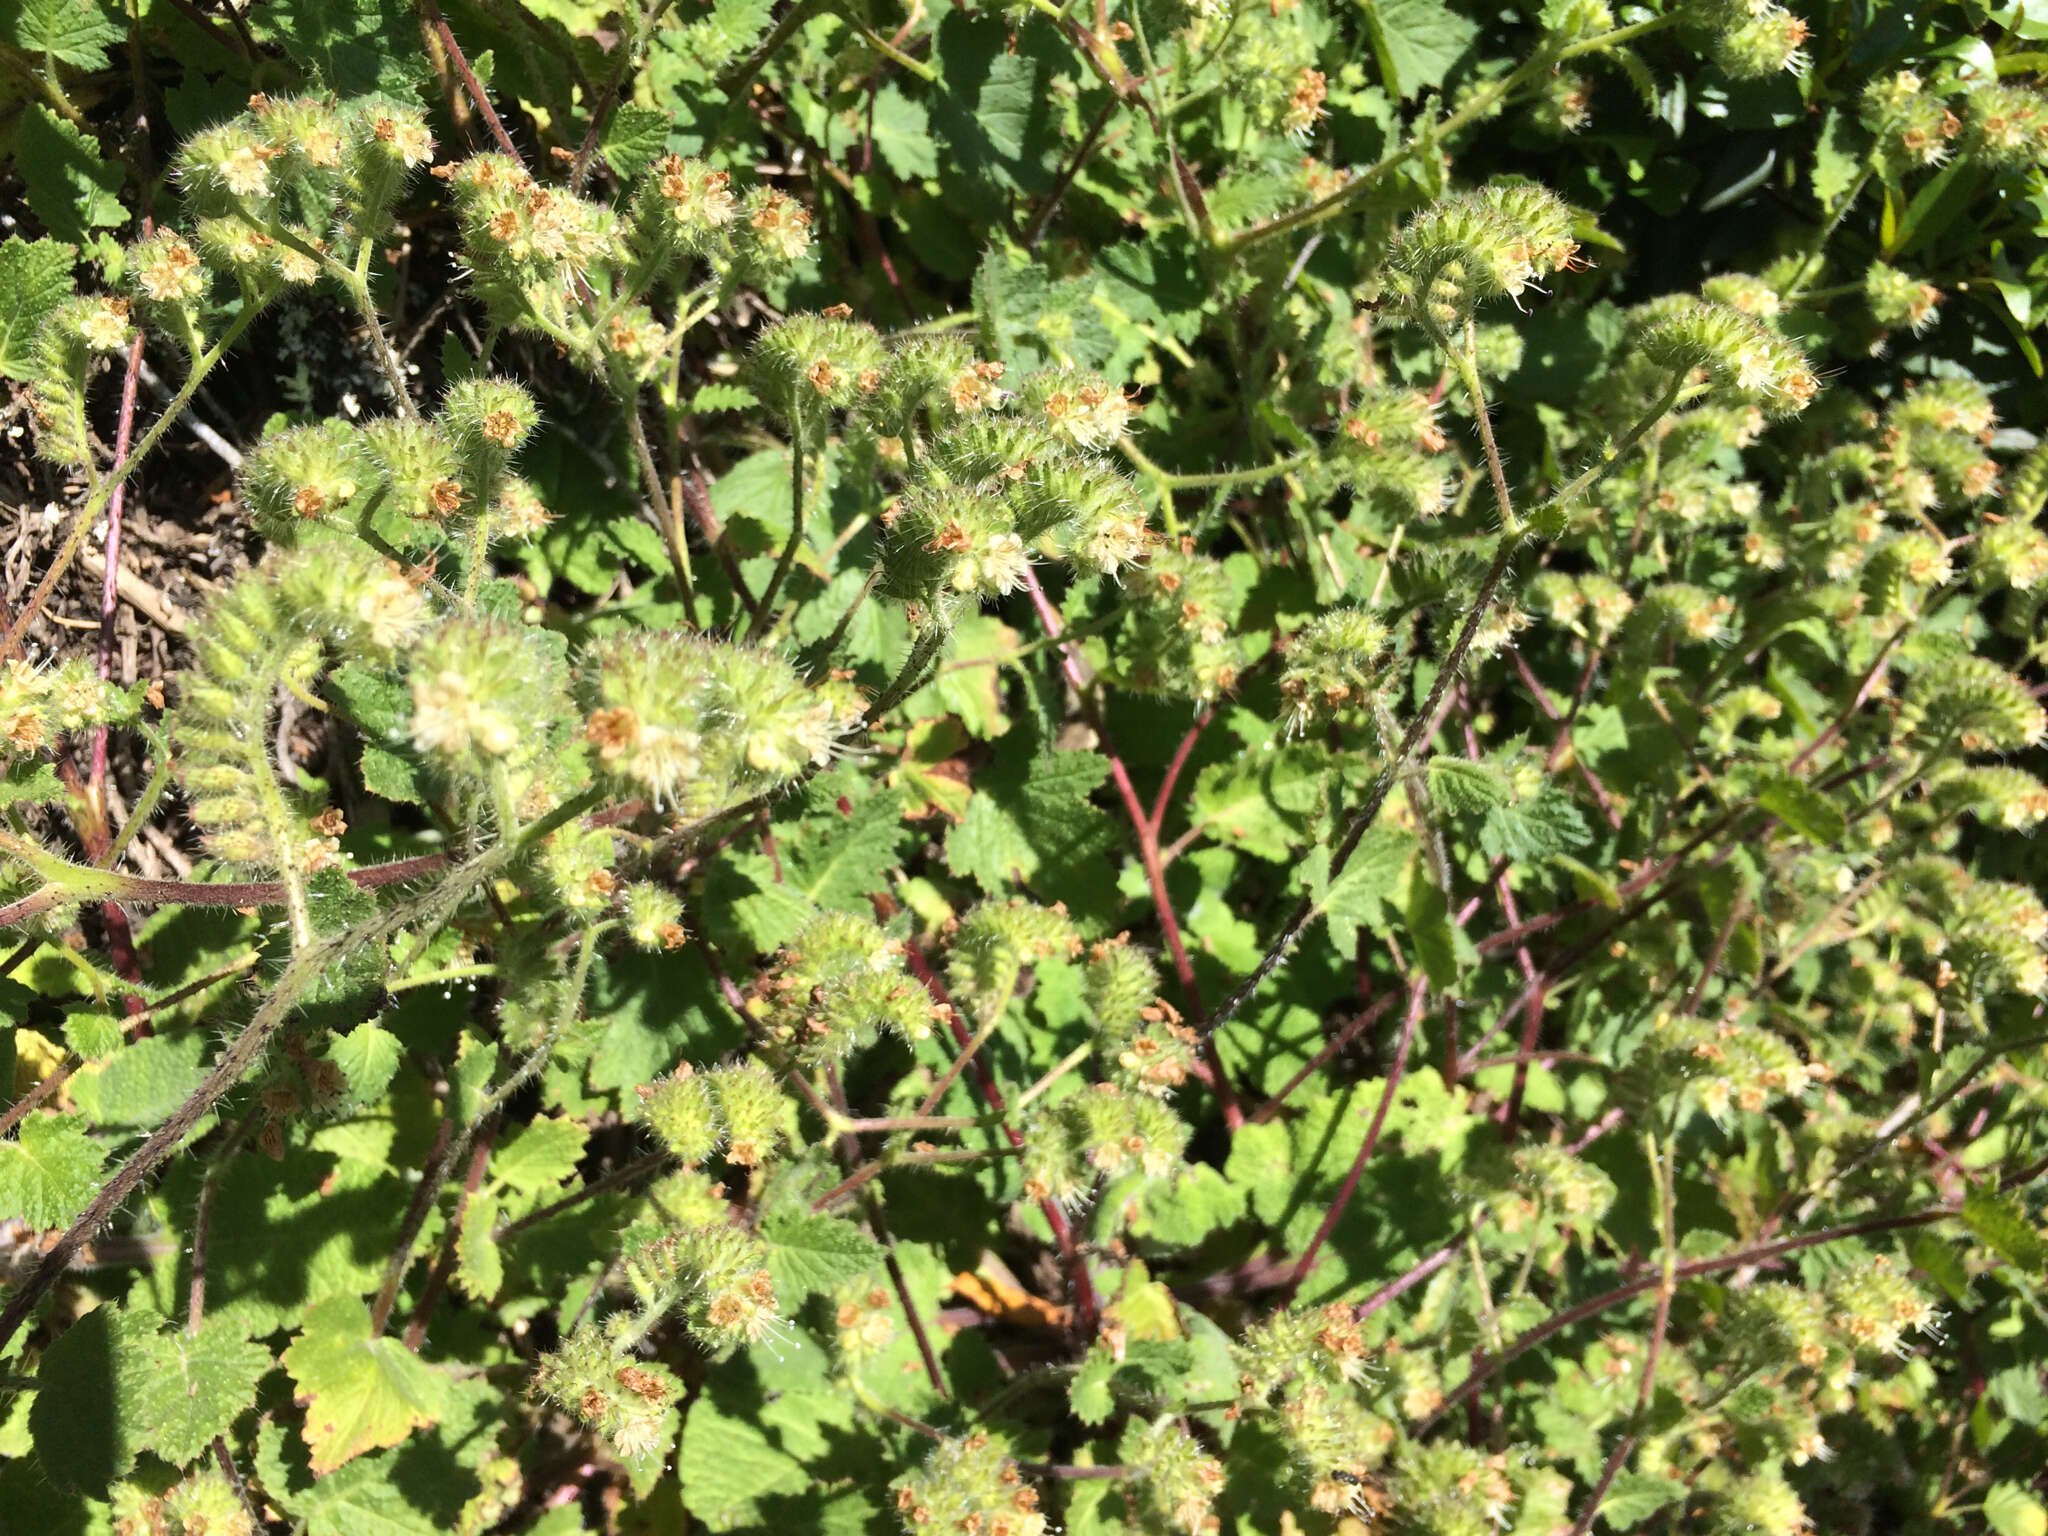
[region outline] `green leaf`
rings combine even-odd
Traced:
[[[98,70],[108,66],[108,50],[125,38],[125,28],[92,0],[0,0],[0,33],[39,63],[45,53],[60,62],[82,70]]]
[[[1499,806],[1488,812],[1479,830],[1480,846],[1490,859],[1505,857],[1517,863],[1532,863],[1556,854],[1573,853],[1591,843],[1593,837],[1583,814],[1565,789],[1553,782],[1516,804]]]
[[[716,412],[741,410],[759,403],[752,391],[741,385],[721,382],[712,382],[700,386],[691,398],[689,408],[691,414],[707,414]]]
[[[1962,1214],[1966,1223],[1987,1246],[2024,1272],[2039,1275],[2048,1264],[2048,1246],[2015,1201],[2000,1195],[1993,1188],[1981,1186],[1970,1190],[1965,1197]]]
[[[1677,1479],[1653,1474],[1624,1472],[1616,1477],[1600,1510],[1602,1521],[1616,1530],[1630,1529],[1685,1495],[1688,1485]]]
[[[373,1023],[366,1022],[345,1033],[331,1036],[325,1058],[341,1070],[348,1081],[349,1092],[344,1111],[368,1106],[383,1097],[403,1057],[403,1045],[395,1035]]]
[[[935,176],[939,169],[938,146],[931,132],[929,112],[923,103],[904,94],[895,84],[884,85],[873,97],[872,130],[874,146],[895,176],[912,180]]]
[[[823,814],[804,817],[803,836],[784,851],[785,882],[818,907],[846,911],[867,911],[867,896],[886,888],[885,872],[898,862],[905,829],[901,820],[901,796],[895,791],[883,788],[855,802],[850,813],[840,813],[834,803]]]
[[[22,760],[8,765],[5,775],[0,775],[0,806],[19,804],[52,804],[65,800],[66,792],[50,763],[31,760]]]
[[[80,1116],[32,1113],[22,1121],[16,1141],[0,1142],[0,1220],[19,1219],[33,1232],[66,1228],[97,1195],[105,1151],[88,1134]]]
[[[1169,1247],[1188,1248],[1197,1246],[1217,1230],[1242,1219],[1247,1205],[1247,1192],[1206,1163],[1188,1163],[1171,1182],[1154,1180],[1142,1191],[1128,1220],[1132,1235],[1147,1242]]]
[[[1289,859],[1302,836],[1299,826],[1276,805],[1270,775],[1270,754],[1255,754],[1209,765],[1200,772],[1190,803],[1190,814],[1207,835],[1260,859],[1281,863]]]
[[[37,102],[28,107],[19,124],[15,163],[22,177],[29,205],[50,233],[67,242],[87,243],[97,228],[119,228],[129,220],[119,198],[123,180],[122,166],[103,161],[97,143]]]
[[[1806,782],[1788,775],[1781,775],[1770,781],[1756,796],[1760,807],[1778,817],[1789,828],[1818,845],[1831,846],[1839,842],[1847,828],[1846,816],[1833,802]]]
[[[81,1069],[72,1080],[72,1095],[79,1110],[95,1125],[150,1130],[170,1117],[199,1086],[207,1073],[202,1061],[209,1042],[204,1031],[167,1036],[152,1036],[130,1043],[103,1062]]]
[[[542,1117],[521,1128],[493,1152],[489,1164],[490,1177],[521,1193],[532,1194],[555,1189],[574,1174],[590,1135],[586,1126],[571,1119]]]
[[[1983,1511],[1986,1522],[1998,1536],[2048,1536],[2048,1508],[2020,1483],[2007,1481],[1994,1484],[1983,1499]]]
[[[820,1213],[772,1217],[762,1225],[761,1235],[768,1247],[767,1264],[774,1282],[778,1303],[786,1309],[811,1295],[828,1291],[882,1263],[882,1248],[849,1223]]]
[[[67,1012],[64,1023],[64,1038],[70,1049],[88,1063],[94,1063],[111,1056],[123,1046],[126,1036],[120,1021],[108,1013],[88,1010]]]
[[[29,377],[32,344],[39,328],[73,290],[72,266],[76,256],[75,248],[50,239],[25,240],[13,235],[0,244],[0,374],[20,381]],[[49,765],[22,762],[9,765],[7,784],[17,783],[17,774],[33,766],[48,774]],[[51,800],[60,796],[62,787],[41,797]]]
[[[353,0],[342,6],[327,0],[276,0],[250,16],[257,37],[276,43],[294,61],[342,97],[378,91],[410,97],[415,83],[431,73],[416,24],[403,0]]]
[[[950,829],[946,843],[946,865],[955,875],[973,879],[991,894],[1005,894],[1013,882],[1028,884],[1041,870],[1069,865],[1090,850],[1107,846],[1113,834],[1108,816],[1089,799],[1110,771],[1107,760],[1092,751],[1058,751],[1034,758],[1020,752],[1006,753],[975,781],[975,792],[960,823]]]
[[[38,1389],[30,1409],[29,1424],[39,1461],[50,1481],[61,1488],[104,1499],[110,1484],[128,1473],[146,1442],[137,1406],[138,1376],[125,1365],[147,1327],[115,1306],[101,1306],[74,1322],[44,1353],[37,1372]]]
[[[602,139],[604,158],[620,178],[631,181],[665,152],[672,118],[669,112],[636,103],[628,103],[619,107],[606,126]]]
[[[400,1443],[416,1430],[433,1425],[442,1414],[444,1380],[396,1339],[372,1337],[370,1309],[356,1295],[333,1296],[310,1309],[301,1335],[282,1355],[307,1412],[303,1433],[316,1478],[367,1452]]]
[[[498,1200],[490,1195],[480,1193],[471,1197],[464,1209],[457,1235],[455,1281],[465,1294],[478,1301],[488,1303],[499,1294],[504,1285],[505,1271],[502,1253],[491,1235],[502,1212]]]
[[[274,1363],[268,1348],[247,1340],[216,1322],[202,1328],[197,1338],[178,1327],[151,1336],[122,1356],[136,1376],[134,1401],[142,1445],[174,1465],[183,1466],[204,1455],[214,1438],[227,1432],[241,1412],[255,1402],[258,1382]]]
[[[1387,91],[1400,99],[1411,99],[1442,84],[1452,66],[1477,35],[1477,25],[1438,0],[1359,0]]]
[[[684,1423],[677,1469],[687,1508],[713,1531],[763,1528],[756,1500],[808,1493],[814,1477],[788,1447],[791,1436],[778,1435],[772,1440],[752,1421],[726,1415],[708,1395],[695,1400]]]
[[[1507,805],[1514,796],[1504,772],[1490,764],[1437,755],[1428,761],[1426,782],[1430,798],[1450,814],[1476,813]]]
[[[1441,992],[1454,989],[1460,974],[1458,932],[1450,920],[1448,904],[1443,892],[1420,867],[1414,867],[1411,872],[1404,912],[1406,926],[1433,987]]]
[[[1417,846],[1413,831],[1377,824],[1364,834],[1334,882],[1327,876],[1332,854],[1326,845],[1311,850],[1301,862],[1301,871],[1313,900],[1328,922],[1332,942],[1341,954],[1354,953],[1359,927],[1384,933],[1398,911],[1395,905],[1403,873]]]

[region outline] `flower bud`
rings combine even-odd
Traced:
[[[2048,534],[2030,524],[2010,521],[1983,527],[1971,548],[1972,577],[1980,587],[1989,589],[2003,584],[2021,592],[2029,592],[2048,579]]]
[[[1943,298],[1941,291],[1933,285],[1916,281],[1903,272],[1881,261],[1872,261],[1864,277],[1864,299],[1879,324],[1888,328],[1905,327],[1918,335],[1933,323],[1936,310]]]
[[[721,1225],[697,1228],[686,1235],[686,1264],[695,1277],[698,1290],[684,1311],[690,1330],[707,1347],[720,1352],[759,1341],[782,1325],[777,1296],[767,1264],[767,1249],[759,1239],[736,1227]]]
[[[150,305],[185,306],[197,302],[205,292],[207,275],[196,250],[183,238],[173,231],[161,231],[129,248],[128,267],[138,294]]]
[[[1818,392],[1819,382],[1797,349],[1757,320],[1726,305],[1680,298],[1652,303],[1637,312],[1628,343],[1653,366],[1673,372],[1701,373],[1722,404],[1756,406],[1779,415],[1800,412]]]
[[[948,627],[959,613],[1021,586],[1032,562],[1008,502],[983,491],[961,487],[920,487],[905,494],[886,517],[888,531],[883,544],[880,592],[916,607],[931,620]]]
[[[1714,61],[1734,80],[1763,79],[1782,72],[1803,77],[1810,61],[1804,49],[1810,31],[1803,19],[1769,0],[1722,0],[1713,50]]]
[[[739,210],[730,189],[729,175],[697,160],[668,154],[655,162],[644,175],[642,192],[643,224],[684,252],[695,253],[713,248],[736,217]]]
[[[1552,272],[1579,266],[1571,210],[1559,197],[1530,182],[1499,182],[1443,199],[1415,213],[1392,240],[1388,254],[1389,283],[1394,292],[1423,312],[1441,329],[1463,324],[1478,303],[1501,295],[1514,299]]]
[[[479,488],[495,482],[513,456],[531,436],[539,416],[532,397],[524,387],[506,378],[473,378],[456,383],[448,390],[437,424],[460,460],[463,474]]]
[[[833,1304],[836,1345],[840,1361],[856,1369],[886,1352],[897,1336],[894,1300],[888,1290],[864,1277],[839,1287],[834,1293]]]
[[[1126,1495],[1167,1530],[1200,1536],[1210,1519],[1212,1506],[1226,1483],[1222,1463],[1207,1454],[1172,1413],[1150,1421],[1132,1418],[1118,1443],[1118,1461],[1143,1473]]]
[[[370,422],[360,429],[359,438],[371,469],[383,487],[387,506],[405,517],[431,524],[444,523],[473,505],[477,488],[464,485],[454,444],[437,424],[412,419],[386,418]]]
[[[166,1531],[182,1536],[255,1536],[257,1527],[242,1496],[221,1472],[203,1465],[195,1468],[163,1495],[162,1508]]]
[[[2038,91],[2022,85],[2003,83],[1985,83],[1971,90],[1964,100],[1965,151],[1997,170],[2024,170],[2048,157],[2048,100]]]
[[[1029,419],[1039,421],[1064,440],[1085,451],[1099,451],[1112,446],[1126,435],[1137,410],[1134,401],[1101,378],[1069,369],[1034,374],[1024,380],[1019,392],[1019,410]]]
[[[562,1406],[584,1424],[604,1436],[616,1454],[627,1461],[658,1451],[668,1413],[686,1396],[681,1382],[664,1365],[629,1354],[596,1326],[585,1323],[552,1353],[542,1357],[535,1381],[536,1389]]]
[[[295,541],[304,526],[316,523],[342,524],[359,509],[358,494],[379,475],[377,463],[366,453],[356,430],[341,420],[330,418],[317,423],[268,432],[241,468],[241,498],[268,537],[278,541]]]
[[[1450,1442],[1404,1445],[1386,1490],[1405,1527],[1430,1536],[1486,1536],[1507,1525],[1517,1497],[1508,1457]]]
[[[535,724],[560,719],[568,710],[558,652],[538,633],[492,623],[453,619],[428,634],[413,653],[411,667],[412,741],[420,751],[439,757],[451,767],[482,773],[493,763],[515,766],[530,760],[547,745],[547,734]]]
[[[784,275],[807,255],[811,244],[811,216],[808,210],[780,191],[758,186],[745,200],[737,245],[743,260],[755,271],[770,280]]]
[[[1915,675],[1906,695],[1901,725],[1934,742],[1954,738],[1971,752],[2007,752],[2038,745],[2048,736],[2048,715],[2026,684],[1988,659],[1975,656],[1951,656],[1932,660]]]
[[[1714,1530],[1729,1536],[1797,1536],[1811,1529],[1811,1522],[1799,1497],[1785,1480],[1773,1472],[1761,1471],[1735,1479],[1720,1491],[1713,1505]]]
[[[1330,719],[1344,710],[1368,706],[1384,681],[1390,632],[1382,622],[1362,608],[1338,609],[1318,617],[1288,639],[1280,682],[1289,734],[1300,734],[1318,721]]]
[[[673,1074],[637,1089],[642,1116],[680,1162],[692,1167],[703,1162],[722,1144],[725,1126],[710,1077],[696,1073],[688,1063],[681,1064]]]
[[[848,407],[878,388],[885,355],[879,336],[871,326],[828,315],[796,315],[767,329],[757,344],[748,367],[748,380],[763,401],[789,421],[817,421],[823,412]]]
[[[681,947],[688,937],[681,923],[681,902],[670,890],[651,882],[641,881],[628,886],[625,896],[623,919],[627,935],[635,945],[644,950],[671,950]]]
[[[749,1168],[762,1166],[773,1158],[784,1138],[790,1108],[773,1073],[759,1063],[749,1061],[721,1067],[708,1074],[728,1133],[726,1156],[731,1163]]]
[[[187,138],[177,155],[176,173],[205,209],[268,198],[272,190],[270,164],[279,154],[257,130],[252,119],[245,115]]]
[[[885,1031],[911,1041],[930,1035],[934,1011],[929,993],[905,974],[900,946],[890,942],[872,920],[845,913],[823,913],[807,924],[780,954],[775,965],[757,983],[762,1025],[769,1038],[804,1064],[839,1060]]]
[[[965,1437],[943,1439],[919,1468],[895,1481],[895,1504],[908,1536],[960,1531],[992,1536],[1046,1536],[1050,1527],[1038,1508],[1038,1491],[1024,1483],[1004,1444],[983,1431]]]
[[[1242,664],[1242,644],[1233,627],[1240,600],[1222,562],[1195,554],[1187,544],[1157,548],[1147,563],[1132,574],[1128,583],[1133,601],[1115,660],[1124,668],[1127,685],[1139,690],[1186,694],[1204,703],[1235,687]]]
[[[1079,956],[1082,946],[1063,905],[1049,908],[1020,900],[981,903],[960,920],[953,934],[947,973],[954,995],[972,1000],[994,1002],[1007,997],[1016,985],[1024,968],[1046,960]]]

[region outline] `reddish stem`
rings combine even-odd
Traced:
[[[1281,1305],[1290,1305],[1357,1188],[1366,1165],[1374,1153],[1394,1097],[1400,1085],[1413,1038],[1422,1015],[1427,994],[1427,981],[1419,977],[1411,986],[1408,1006],[1391,1068],[1363,1143],[1344,1181],[1307,1248],[1303,1252],[1282,1291]]]
[[[1419,1439],[1447,1413],[1475,1395],[1492,1373],[1549,1338],[1612,1307],[1664,1284],[1661,1270],[1631,1280],[1552,1317],[1513,1340],[1496,1354],[1481,1353],[1468,1377],[1433,1412],[1414,1427],[1412,1434]],[[1793,1252],[1862,1235],[1927,1225],[1961,1216],[1959,1209],[1943,1206],[1899,1216],[1879,1217],[1677,1265],[1674,1279],[1683,1280],[1764,1262]]]
[[[1213,1082],[1226,1127],[1233,1132],[1245,1123],[1245,1116],[1211,1033],[1202,1028],[1207,1017],[1165,879],[1158,838],[1165,801],[1207,716],[1183,740],[1153,813],[1146,812],[1123,761],[1115,752],[1099,717],[1092,720],[1110,766],[1111,776],[1133,828],[1141,861],[1171,956],[1185,1012],[1203,1036],[1201,1055]],[[1044,628],[1059,650],[1063,672],[1092,717],[1096,715],[1086,681],[1066,639],[1061,618],[1046,597],[1033,571],[1026,567],[1025,583]]]
[[[455,1265],[457,1244],[468,1204],[482,1183],[494,1140],[494,1127],[488,1126],[477,1135],[465,1181],[444,1237],[440,1253],[406,1329],[404,1340],[406,1349],[417,1354],[422,1346],[431,1317],[445,1291]]]
[[[507,132],[465,57],[448,24],[432,0],[423,0],[423,7],[429,22],[446,50],[468,93],[493,136],[505,153],[517,163],[523,165],[523,158]]]
[[[1037,1204],[1054,1237],[1067,1271],[1075,1302],[1076,1316],[1083,1336],[1093,1338],[1100,1312],[1094,1289],[1064,1212],[1050,1199],[1041,1199]],[[947,990],[914,937],[905,940],[908,967],[937,1002],[944,1006],[955,1041],[963,1050],[971,1038]],[[1006,1116],[1007,1105],[983,1057],[978,1052],[969,1063],[968,1072],[985,1103],[998,1115]],[[1004,1118],[999,1126],[1008,1142],[1015,1150],[1024,1147],[1024,1137]],[[895,902],[884,894],[870,897],[884,921],[895,912]]]
[[[98,648],[98,676],[104,681],[111,678],[123,511],[127,481],[116,486],[108,502]],[[121,395],[113,457],[117,465],[127,457],[131,444],[137,392],[143,356],[144,337],[140,331],[129,348]],[[103,724],[95,729],[89,780],[92,800],[103,822],[105,818],[104,784],[107,770],[108,727]]]
[[[1401,1276],[1383,1286],[1354,1308],[1354,1318],[1362,1321],[1436,1273],[1456,1257],[1464,1245],[1465,1235],[1461,1234],[1420,1261]]]
[[[1391,993],[1361,1012],[1348,1023],[1276,1093],[1249,1116],[1249,1124],[1264,1124],[1271,1120],[1286,1100],[1300,1085],[1342,1051],[1357,1035],[1377,1021],[1393,1003]]]

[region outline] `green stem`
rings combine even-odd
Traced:
[[[947,630],[936,624],[931,624],[919,633],[902,668],[880,696],[871,702],[865,714],[865,722],[871,727],[912,692],[930,660],[942,646],[947,636]]]
[[[805,445],[802,415],[799,407],[792,410],[790,423],[791,485],[791,523],[788,538],[767,586],[758,600],[757,609],[747,634],[748,641],[758,641],[774,621],[774,601],[794,565],[805,532],[806,510],[804,458]]]
[[[148,1176],[180,1146],[196,1124],[261,1060],[276,1032],[292,1014],[302,994],[349,955],[414,924],[433,922],[451,912],[470,892],[509,866],[520,848],[508,840],[454,869],[438,887],[413,901],[399,903],[366,922],[299,950],[286,965],[271,993],[198,1088],[102,1186],[96,1199],[45,1253],[36,1268],[0,1311],[0,1353],[90,1238],[106,1224]]]
[[[1118,445],[1123,454],[1138,468],[1166,491],[1221,488],[1238,485],[1259,483],[1291,473],[1316,463],[1317,454],[1311,450],[1255,468],[1208,473],[1180,474],[1168,471],[1149,458],[1126,437]]]

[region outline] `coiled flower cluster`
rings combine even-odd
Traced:
[[[1039,1508],[1039,1491],[1027,1484],[1004,1444],[985,1432],[943,1440],[918,1469],[895,1482],[895,1506],[906,1531],[914,1536],[963,1533],[967,1536],[1042,1536],[1051,1528]]]
[[[911,1042],[930,1035],[937,1009],[925,989],[905,973],[901,945],[888,940],[871,920],[844,913],[823,913],[809,922],[756,981],[754,1006],[768,1039],[793,1061],[807,1065],[840,1060],[885,1032]]]
[[[1389,287],[1440,332],[1462,326],[1480,302],[1499,297],[1515,299],[1556,271],[1580,264],[1571,211],[1554,193],[1528,182],[1497,182],[1434,202],[1414,215],[1393,238],[1388,251]]]
[[[592,646],[584,661],[585,693],[590,702],[583,729],[600,771],[632,792],[647,796],[657,809],[697,818],[779,787],[814,767],[824,766],[864,719],[864,703],[850,684],[835,679],[809,684],[790,663],[765,650],[673,632],[638,632],[611,636]]]

